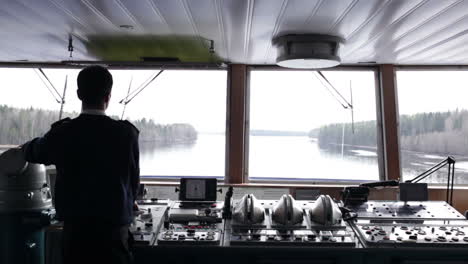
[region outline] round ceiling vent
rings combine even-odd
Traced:
[[[324,68],[333,67],[339,65],[341,61],[338,52],[340,44],[344,43],[344,39],[335,36],[315,34],[305,34],[303,35],[285,35],[274,38],[272,42],[278,49],[278,54],[276,62],[279,66],[290,68],[306,69],[317,68]]]

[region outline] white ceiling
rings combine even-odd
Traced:
[[[73,34],[74,46],[73,60],[103,60],[89,52],[87,46],[93,36],[109,36],[125,38],[138,49],[139,42],[133,39],[143,36],[172,36],[176,40],[180,36],[192,36],[208,48],[209,44],[202,38],[214,40],[216,52],[224,61],[251,64],[275,64],[276,50],[271,44],[272,37],[288,33],[320,33],[342,36],[346,41],[340,52],[343,63],[352,64],[367,62],[403,64],[468,64],[468,0],[443,0],[0,0],[0,61],[11,61],[24,60],[46,62],[68,60],[68,33]],[[177,56],[177,49],[185,49],[174,40],[174,54],[166,54],[170,57]],[[119,25],[132,25],[134,30],[121,29]]]

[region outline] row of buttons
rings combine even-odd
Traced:
[[[199,240],[203,241],[204,240],[214,240],[215,238],[216,232],[212,231],[207,232],[196,235],[195,231],[193,230],[189,230],[188,229],[187,234],[181,233],[174,233],[173,231],[169,230],[162,235],[163,240],[184,240],[188,239]]]

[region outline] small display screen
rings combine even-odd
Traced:
[[[205,193],[206,191],[205,181],[201,180],[187,180],[186,183],[186,198],[191,200],[193,199],[197,199],[204,200],[206,197]]]
[[[180,182],[180,192],[179,199],[182,201],[216,201],[217,183],[217,179],[200,179],[182,178]]]

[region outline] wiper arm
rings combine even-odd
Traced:
[[[332,95],[345,109],[352,109],[353,107],[352,103],[348,102],[344,97],[332,84],[325,76],[321,71],[316,71],[316,76],[322,84]],[[339,98],[336,96],[337,94],[339,97]],[[334,93],[332,91],[333,89]],[[340,97],[341,99],[341,100],[339,99]]]
[[[344,96],[340,93],[326,77],[321,71],[316,71],[314,72],[316,77],[322,85],[322,86],[326,88],[327,90],[336,101],[345,109],[350,109],[351,111],[351,115],[352,131],[354,134],[354,111],[353,100],[352,91],[351,80],[350,83],[350,90],[351,102],[348,102]]]
[[[64,87],[63,93],[61,101],[61,106],[59,114],[59,120],[63,119],[62,118],[63,110],[65,102],[65,94],[66,96],[67,85],[68,75],[66,75]]]
[[[164,70],[160,70],[159,72],[148,79],[145,82],[132,92],[127,94],[127,96],[121,100],[118,102],[125,105],[129,103],[139,94],[147,87],[159,76],[164,72]]]
[[[127,93],[127,96],[119,102],[122,103],[125,99],[125,102],[128,98],[128,97],[130,94],[131,87],[133,79],[133,75],[132,74],[130,81]],[[122,112],[121,119],[122,121],[125,113],[125,112],[127,104],[128,103],[124,103],[123,111]]]
[[[61,97],[60,93],[57,90],[52,83],[48,77],[41,68],[36,68],[38,69],[34,69],[35,72],[44,85],[55,99],[57,103],[61,104],[63,100],[60,99]]]

